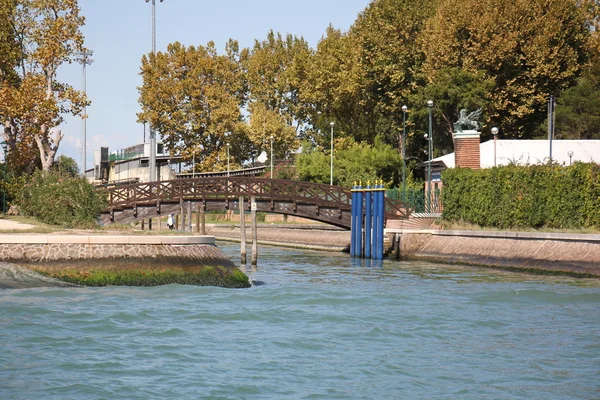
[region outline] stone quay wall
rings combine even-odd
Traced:
[[[399,235],[401,256],[410,259],[422,259],[449,263],[488,266],[535,272],[565,273],[582,276],[600,277],[600,235],[522,232],[464,231],[454,231],[432,230],[426,231],[388,230],[388,236]]]
[[[0,261],[5,261],[24,264],[36,263],[47,264],[59,263],[63,264],[78,263],[89,260],[108,262],[139,261],[162,264],[217,265],[228,267],[235,266],[216,245],[214,236],[84,236],[66,235],[62,236],[44,235],[0,235]]]

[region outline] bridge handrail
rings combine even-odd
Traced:
[[[286,200],[302,204],[313,204],[319,207],[329,207],[347,211],[351,210],[352,192],[348,189],[340,187],[301,181],[250,177],[246,176],[232,177],[209,177],[187,178],[164,181],[149,182],[103,188],[109,195],[109,210],[146,205],[194,200],[220,198],[235,199],[240,196],[254,196],[259,200]],[[386,215],[388,219],[406,218],[411,211],[406,204],[390,199],[386,199]]]

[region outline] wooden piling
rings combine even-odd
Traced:
[[[244,197],[240,195],[239,200],[240,223],[241,237],[241,249],[240,247],[241,265],[245,265],[247,261],[246,246],[246,239],[245,220],[245,216]]]
[[[206,223],[205,212],[205,204],[206,203],[202,202],[201,207],[201,233],[202,235],[206,235],[206,226],[205,221]]]
[[[148,230],[151,231],[152,231],[152,226],[153,220],[154,219],[150,218],[148,220]]]
[[[200,203],[196,203],[195,224],[195,232],[198,233],[200,232],[200,207],[201,207]]]
[[[187,202],[187,207],[188,223],[188,227],[187,231],[191,233],[192,231],[192,206],[190,201]]]
[[[257,265],[258,252],[257,247],[257,232],[256,209],[256,200],[255,196],[251,196],[251,211],[252,233],[252,247],[251,264],[255,266]]]
[[[186,227],[185,211],[183,199],[180,199],[180,208],[181,224],[181,228],[184,232]]]

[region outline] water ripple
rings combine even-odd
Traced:
[[[242,290],[174,285],[150,288],[52,288],[0,290],[0,399],[99,399],[103,398],[158,399],[166,398],[265,399],[330,399],[419,398],[585,399],[597,397],[600,356],[600,285],[597,280],[534,276],[466,267],[388,261],[373,265],[348,259],[345,255],[265,248],[257,270],[246,269],[248,275],[265,284]],[[221,245],[236,260],[239,245]]]

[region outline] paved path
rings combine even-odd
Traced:
[[[17,221],[4,219],[0,219],[0,231],[5,230],[26,230],[34,228],[34,225],[22,223]]]

